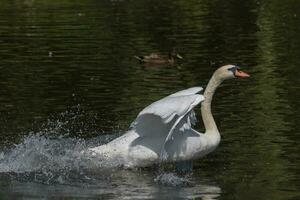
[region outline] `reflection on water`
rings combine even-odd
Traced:
[[[32,179],[22,180],[15,180],[11,181],[11,187],[7,187],[3,192],[3,189],[0,193],[8,195],[15,198],[23,196],[42,198],[48,197],[55,198],[69,197],[72,198],[101,198],[124,199],[169,199],[178,198],[193,199],[198,198],[210,200],[216,199],[220,195],[221,191],[220,188],[213,183],[209,183],[207,180],[203,181],[198,181],[197,185],[192,185],[188,187],[179,185],[175,189],[171,186],[154,184],[152,177],[156,175],[149,171],[142,171],[144,172],[136,171],[121,170],[113,171],[100,171],[102,170],[93,173],[76,175],[70,173],[69,181],[64,181],[62,177],[58,177],[60,183],[47,185],[36,182],[33,177],[35,175],[31,175]],[[5,176],[1,178],[5,180]],[[81,182],[77,182],[80,178]]]
[[[155,198],[160,199],[179,198],[254,199],[298,199],[300,195],[299,164],[299,88],[300,20],[299,15],[300,3],[296,1],[264,1],[256,0],[242,1],[168,1],[149,0],[135,1],[53,1],[1,1],[0,8],[0,198],[15,197],[38,197],[119,198],[123,195],[128,198]],[[192,174],[187,177],[169,172],[156,173],[157,169],[117,170],[112,171],[100,169],[103,164],[102,160],[93,160],[80,156],[79,152],[83,149],[106,142],[124,132],[140,110],[150,103],[164,96],[187,87],[198,85],[205,86],[216,67],[228,63],[237,64],[251,74],[251,80],[228,81],[218,89],[213,101],[213,112],[222,135],[221,146],[212,154],[196,162]],[[167,54],[175,46],[185,59],[180,65],[147,66],[139,64],[132,56],[157,52]],[[201,119],[197,128],[202,130]],[[199,108],[196,115],[201,116]]]

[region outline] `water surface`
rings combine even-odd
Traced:
[[[271,1],[219,1],[215,0],[187,1],[180,0],[170,1],[147,0],[137,1],[55,1],[1,1],[0,8],[0,199],[22,198],[37,199],[41,198],[60,199],[64,198],[91,199],[170,199],[174,198],[193,199],[300,199],[299,149],[299,121],[300,3],[292,0],[284,1],[275,0]],[[252,75],[248,80],[231,80],[224,83],[215,94],[212,109],[222,137],[221,144],[215,152],[202,159],[195,161],[193,172],[183,175],[155,168],[130,170],[118,169],[104,169],[102,161],[89,159],[79,153],[86,148],[104,143],[124,133],[141,109],[156,100],[179,90],[197,85],[205,86],[216,67],[229,63],[237,64]],[[174,65],[148,66],[139,64],[132,56],[154,52],[168,53],[175,46],[185,60]],[[203,131],[201,119],[196,129]],[[200,120],[200,109],[195,109]]]

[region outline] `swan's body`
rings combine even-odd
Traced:
[[[180,91],[153,103],[142,110],[132,124],[129,131],[120,137],[108,143],[88,150],[92,155],[116,162],[121,165],[128,167],[141,166],[146,166],[161,162],[168,162],[192,160],[202,157],[211,152],[217,147],[220,141],[220,134],[211,113],[211,101],[216,88],[220,85],[223,80],[239,76],[247,76],[243,72],[239,71],[238,67],[232,65],[228,65],[220,68],[216,71],[210,80],[208,85],[203,95],[197,93],[202,91],[202,87],[195,87]],[[202,102],[201,111],[204,124],[206,129],[205,133],[199,133],[191,127],[196,121],[195,115],[193,109],[196,106]]]

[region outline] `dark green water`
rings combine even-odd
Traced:
[[[270,199],[274,200],[289,199],[300,199],[300,131],[299,127],[300,73],[300,2],[295,0],[237,1],[203,0],[199,1],[169,0],[114,1],[28,0],[7,1],[0,1],[0,191],[0,199],[97,199],[139,199],[143,198],[166,199],[182,198],[193,199]],[[237,64],[252,75],[250,79],[226,81],[217,91],[214,97],[213,112],[222,136],[221,144],[215,152],[195,162],[194,172],[185,176],[165,173],[166,180],[157,173],[157,169],[138,170],[102,170],[97,163],[88,161],[75,154],[88,146],[102,143],[125,131],[141,109],[156,100],[181,89],[199,85],[205,86],[216,67],[229,63]],[[175,46],[185,59],[174,65],[149,66],[141,65],[133,59],[134,55],[155,52],[168,53]],[[202,131],[200,109],[196,109],[199,121],[197,128]],[[187,179],[191,184],[187,184],[179,178]]]

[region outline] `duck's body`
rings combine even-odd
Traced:
[[[149,54],[151,55],[139,56],[134,56],[136,59],[140,61],[140,63],[158,64],[172,64],[174,63],[176,59],[182,59],[182,57],[173,49],[174,50],[167,55],[168,56],[164,56],[154,53]]]
[[[231,78],[235,76],[240,76],[244,77],[248,75],[240,71],[236,66],[229,65],[221,68],[214,73],[203,95],[197,94],[203,89],[200,87],[195,87],[180,91],[155,102],[148,106],[140,112],[136,119],[132,124],[130,130],[120,137],[106,144],[93,148],[91,148],[87,151],[94,156],[99,156],[109,161],[116,162],[120,165],[128,167],[141,166],[148,166],[160,162],[170,162],[192,160],[200,158],[213,151],[218,145],[220,141],[220,134],[211,113],[211,103],[214,92],[223,80]],[[204,124],[206,129],[205,133],[199,133],[191,127],[196,121],[195,115],[193,110],[195,106],[202,102],[201,111]]]

